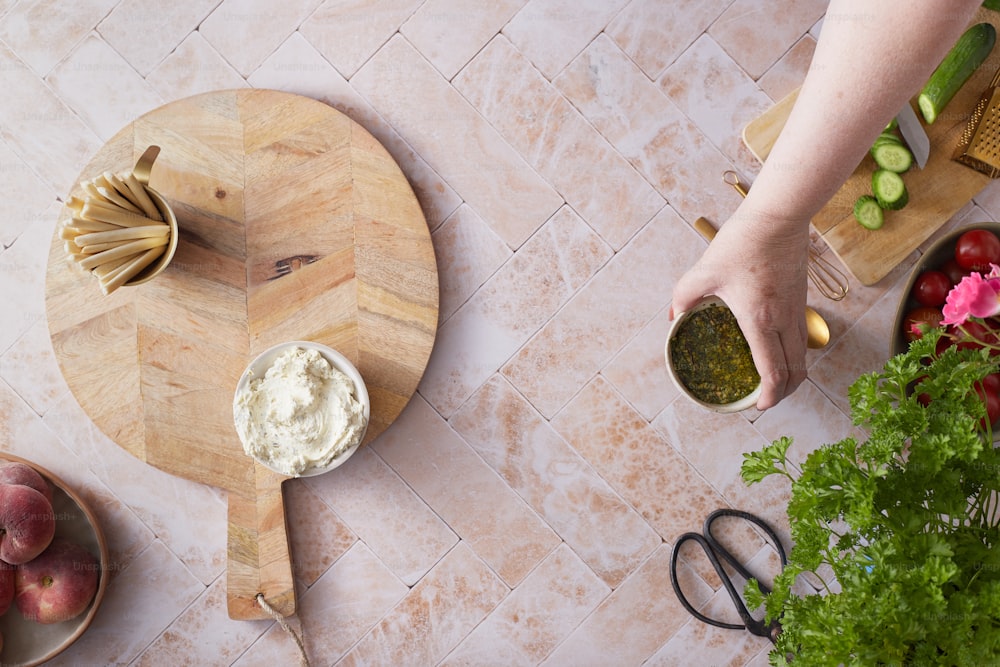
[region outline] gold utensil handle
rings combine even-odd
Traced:
[[[160,152],[160,147],[156,145],[150,145],[144,152],[135,165],[132,173],[143,186],[148,185],[150,173],[153,164]]]
[[[705,217],[699,217],[694,224],[694,229],[700,233],[707,241],[713,241],[717,231]]]
[[[723,175],[723,180],[734,188],[742,197],[746,197],[748,193],[748,189],[741,181],[737,173],[731,170],[726,170]]]

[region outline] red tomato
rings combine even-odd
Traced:
[[[947,296],[953,285],[952,281],[944,272],[936,270],[926,270],[919,275],[914,283],[912,291],[913,296],[917,302],[924,306],[940,306],[944,304]]]
[[[1000,239],[989,230],[976,229],[963,233],[956,242],[955,259],[958,265],[966,270],[989,271],[991,263],[1000,265]]]
[[[936,353],[939,358],[943,352],[953,345],[954,345],[954,341],[948,336],[941,336],[938,340],[936,347]]]
[[[917,380],[914,386],[914,393],[918,392],[917,400],[922,406],[926,407],[930,405],[932,398],[925,392],[919,392],[920,384],[927,379],[927,376],[923,376]]]
[[[974,386],[976,392],[981,400],[985,403],[987,414],[987,418],[991,425],[997,423],[1000,418],[1000,394],[996,391],[992,391],[985,387],[985,383],[976,382]],[[985,424],[982,420],[980,423],[985,430]]]
[[[929,307],[919,307],[910,311],[905,318],[903,323],[904,335],[907,341],[911,342],[922,337],[922,333],[914,330],[914,326],[927,325],[932,328],[939,326],[943,318],[943,314],[939,308]]]
[[[997,349],[997,344],[1000,340],[997,336],[997,323],[989,319],[985,325],[970,319],[960,327],[948,327],[948,332],[955,336],[958,340],[954,345],[961,350],[977,350],[990,345],[990,357],[1000,354],[1000,350]]]
[[[961,328],[955,327],[950,327],[949,330],[957,339],[956,347],[959,349],[980,349],[984,346],[983,343],[990,341],[996,337],[983,325],[975,321],[970,320],[964,323]]]
[[[969,274],[969,271],[961,268],[953,257],[945,262],[940,268],[941,271],[947,275],[953,285],[957,285],[965,276]]]
[[[982,381],[983,386],[988,392],[992,392],[1000,395],[1000,373],[993,373],[984,377]]]

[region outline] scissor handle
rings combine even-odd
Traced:
[[[697,619],[707,624],[727,629],[743,629],[748,628],[747,621],[754,621],[736,592],[733,584],[719,562],[709,542],[703,535],[691,531],[680,536],[676,541],[671,554],[670,569],[671,584],[678,599],[684,608]],[[700,612],[689,602],[681,589],[677,574],[677,562],[681,546],[687,541],[693,541],[700,545],[736,604],[737,610],[744,624],[738,624],[725,622],[707,617]]]
[[[721,517],[734,517],[748,521],[760,527],[770,539],[778,554],[783,568],[787,563],[787,557],[779,538],[765,521],[747,512],[726,508],[713,511],[706,519],[703,528],[703,534],[691,532],[681,535],[676,541],[671,556],[670,573],[672,587],[682,606],[698,620],[713,626],[729,629],[745,629],[755,635],[769,638],[772,642],[776,641],[781,626],[776,620],[768,624],[753,618],[744,601],[719,559],[725,560],[743,579],[754,579],[762,593],[766,594],[770,593],[770,589],[753,576],[712,534],[712,524]],[[695,609],[687,599],[681,590],[676,572],[677,562],[681,546],[687,541],[694,541],[702,548],[717,574],[732,601],[743,624],[730,623],[709,618]]]
[[[786,553],[779,538],[772,528],[763,519],[745,511],[727,508],[721,508],[711,513],[705,520],[703,527],[703,532],[712,547],[716,551],[745,578],[752,577],[730,552],[721,545],[712,533],[712,524],[721,517],[735,517],[753,523],[763,530],[778,553],[782,568],[787,565],[787,558]],[[761,591],[766,593],[770,591]]]

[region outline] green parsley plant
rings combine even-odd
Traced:
[[[880,372],[862,375],[849,389],[853,421],[867,433],[867,439],[846,438],[813,451],[798,469],[786,458],[792,439],[781,438],[760,451],[745,454],[741,474],[749,485],[775,474],[787,477],[792,485],[788,511],[793,545],[787,565],[766,597],[750,582],[744,591],[751,606],[763,604],[768,619],[779,618],[783,629],[771,658],[772,664],[825,665],[1000,665],[1000,459],[977,387],[985,376],[998,371],[998,359],[987,350],[961,350],[953,346],[938,354],[935,349],[942,330],[930,330],[904,353],[891,358]],[[819,594],[800,596],[791,591],[797,577],[811,571],[826,587]]]

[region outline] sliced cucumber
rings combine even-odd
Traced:
[[[918,106],[925,120],[929,124],[934,122],[941,111],[951,100],[957,92],[983,62],[992,50],[996,40],[996,29],[989,23],[978,23],[969,28],[959,39],[933,73],[918,96]]]
[[[871,154],[875,157],[873,152],[875,148],[883,145],[898,146],[906,147],[906,145],[900,137],[894,133],[884,131],[875,139],[870,149]]]
[[[872,176],[872,188],[876,201],[881,208],[891,210],[898,210],[904,207],[908,202],[908,191],[902,178],[898,173],[885,169],[876,169]]]
[[[884,143],[903,144],[903,141],[894,131],[884,130],[879,135],[874,141],[873,145]]]
[[[863,226],[872,230],[876,230],[882,227],[884,222],[884,214],[882,208],[874,197],[870,195],[861,195],[856,201],[853,208],[853,214],[856,220]]]
[[[902,174],[911,168],[914,160],[913,155],[909,149],[901,142],[889,140],[883,140],[874,144],[870,152],[879,168]]]

